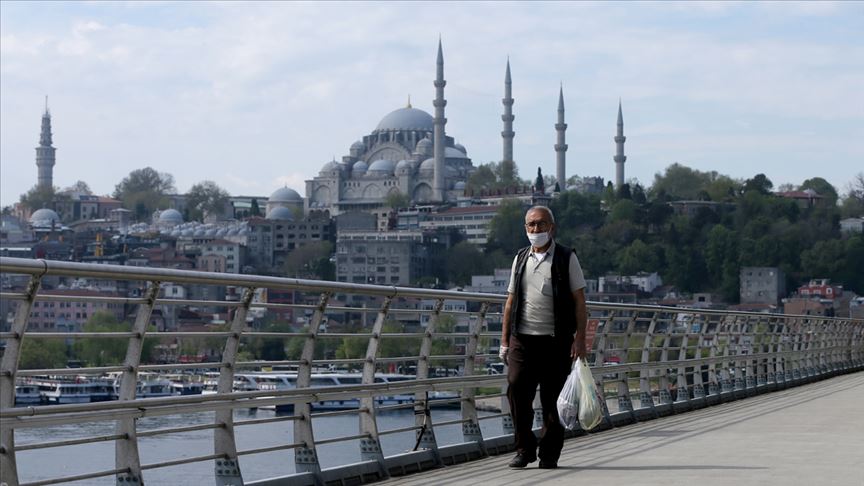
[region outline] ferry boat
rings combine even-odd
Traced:
[[[43,399],[37,384],[30,382],[22,382],[15,385],[15,405],[33,405],[42,403]]]
[[[236,374],[234,378],[234,391],[269,390],[284,390],[296,388],[297,373],[288,373],[257,372]],[[310,377],[310,387],[332,387],[356,385],[362,385],[362,375],[358,373],[312,373]],[[340,400],[328,400],[311,403],[312,410],[345,410],[356,409],[360,407],[360,398],[349,398]],[[392,395],[383,395],[375,397],[376,406],[400,405],[414,402],[414,394],[408,393],[403,393]],[[390,383],[415,379],[413,375],[390,374],[377,374],[375,378],[375,383]],[[429,393],[430,406],[435,406],[435,401],[448,400],[459,397],[459,393],[443,391]],[[293,411],[293,405],[287,404],[275,407],[278,412]],[[460,406],[457,402],[443,404],[447,406]]]
[[[85,378],[79,377],[70,378],[66,377],[47,377],[33,380],[38,388],[43,401],[50,404],[62,404],[89,403],[91,400],[91,384],[89,380]]]

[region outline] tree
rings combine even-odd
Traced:
[[[497,182],[497,179],[493,170],[494,163],[487,164],[480,164],[473,173],[469,176],[466,187],[469,191],[478,192],[482,190],[489,190],[496,186]]]
[[[819,177],[814,177],[804,181],[798,190],[804,190],[811,189],[821,196],[823,196],[832,205],[836,204],[838,198],[838,194],[835,188],[823,178]]]
[[[636,213],[636,205],[629,199],[622,199],[616,202],[612,208],[609,215],[610,222],[625,221],[634,221]]]
[[[78,180],[76,183],[71,186],[65,188],[60,192],[66,193],[88,195],[92,195],[93,193],[88,184],[82,180]]]
[[[89,366],[105,366],[122,364],[126,356],[128,345],[128,338],[83,338],[76,341],[74,345],[75,357],[85,362]],[[93,314],[83,326],[83,332],[131,332],[131,324],[117,320],[113,314],[99,311]],[[152,359],[156,341],[152,339],[145,339],[140,362],[145,363]]]
[[[650,192],[655,194],[662,190],[669,195],[671,199],[684,200],[696,200],[699,192],[707,187],[717,175],[716,173],[707,173],[692,169],[676,162],[666,168],[664,174],[656,173]]]
[[[260,207],[258,202],[257,199],[253,198],[251,202],[250,215],[251,216],[255,217],[259,217],[262,215]]]
[[[161,173],[150,167],[145,168],[134,170],[119,183],[115,187],[113,197],[123,202],[125,208],[132,210],[138,220],[143,220],[147,218],[156,210],[167,205],[166,195],[175,191],[173,175]]]
[[[333,263],[329,261],[333,251],[333,246],[331,242],[327,241],[321,241],[314,244],[309,243],[302,246],[297,247],[288,254],[283,265],[283,270],[285,275],[291,277],[331,280],[335,280],[335,272],[333,268]]]
[[[745,181],[743,188],[744,193],[754,191],[764,195],[769,195],[774,184],[769,180],[765,174],[759,173],[752,178]]]
[[[400,208],[404,208],[409,207],[410,203],[410,198],[405,194],[400,191],[396,190],[396,191],[389,192],[385,198],[384,204],[385,206],[395,210]]]
[[[19,362],[19,369],[23,370],[36,369],[44,369],[61,368],[66,366],[67,358],[67,347],[63,339],[30,339],[24,338],[23,345]]]
[[[847,218],[852,217],[859,217],[864,216],[864,171],[857,174],[851,183],[847,187],[847,192],[842,202],[841,210],[842,216]]]
[[[230,194],[212,181],[206,180],[192,186],[186,195],[186,204],[189,211],[189,218],[195,220],[203,220],[205,217],[213,215],[221,215],[230,198]]]
[[[486,260],[479,248],[472,244],[467,242],[460,242],[449,249],[445,264],[447,270],[446,274],[450,281],[457,285],[467,285],[471,283],[471,277],[474,275],[481,275],[490,271],[485,264]]]
[[[518,249],[528,245],[524,223],[525,209],[520,201],[513,199],[509,199],[502,202],[496,214],[490,222],[487,248],[492,250],[499,249],[506,254],[515,255]]]
[[[20,196],[20,203],[33,211],[44,208],[53,208],[56,196],[59,191],[58,188],[35,185],[27,193]]]
[[[655,249],[644,243],[641,239],[636,239],[627,247],[621,249],[616,255],[616,260],[619,273],[623,275],[633,275],[641,271],[656,271],[659,266],[659,260]]]

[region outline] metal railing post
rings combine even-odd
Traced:
[[[129,338],[123,372],[120,378],[118,400],[136,400],[138,369],[140,363],[144,339],[154,306],[160,290],[160,281],[151,281],[146,293],[145,303],[140,304],[132,330],[134,337]],[[115,468],[127,470],[116,475],[116,485],[128,485],[143,484],[143,480],[137,438],[137,418],[122,418],[117,421],[117,434],[123,437],[115,442]]]
[[[379,468],[379,474],[382,479],[389,477],[389,473],[384,462],[384,458],[378,433],[375,402],[377,397],[370,396],[360,398],[361,410],[359,417],[359,423],[360,433],[367,436],[360,440],[361,461],[373,460],[378,462]],[[394,295],[389,295],[384,298],[373,326],[372,333],[367,348],[363,370],[362,383],[367,384],[373,384],[375,380],[376,362],[384,323],[387,317],[392,300]]]
[[[30,314],[41,283],[41,276],[33,275],[29,280],[25,294],[25,300],[19,302],[11,329],[13,337],[6,340],[6,347],[0,365],[0,408],[5,409],[15,407],[15,393],[16,375]],[[0,483],[10,486],[19,486],[14,441],[14,428],[4,429],[0,430]]]
[[[462,429],[464,442],[476,442],[480,456],[488,456],[477,416],[475,398],[476,394],[474,388],[462,388],[461,393]],[[480,333],[485,325],[485,316],[488,310],[489,302],[483,302],[475,322],[470,323],[469,338],[465,348],[464,371],[463,376],[470,376],[474,375],[475,362]]]
[[[653,311],[651,315],[651,319],[643,341],[640,361],[643,366],[640,370],[640,407],[636,410],[637,416],[642,416],[647,415],[652,418],[657,418],[657,413],[654,406],[654,402],[651,387],[651,371],[645,367],[650,363],[650,358],[653,346],[653,340],[657,317],[659,311]]]
[[[299,419],[294,422],[294,443],[305,445],[295,449],[295,470],[299,473],[309,472],[314,475],[316,484],[321,482],[320,477],[321,471],[316,449],[311,414],[311,402],[294,404],[295,415]],[[315,351],[316,340],[331,294],[330,292],[325,292],[320,295],[318,304],[315,310],[310,324],[309,333],[302,350],[297,375],[297,388],[308,388],[311,383],[311,374]]]
[[[420,427],[416,432],[417,447],[431,451],[435,465],[439,467],[442,463],[438,448],[428,401],[428,392],[417,391],[415,395],[414,413],[415,417],[415,426]],[[433,336],[437,327],[439,316],[444,304],[444,299],[439,297],[436,301],[433,312],[428,321],[424,335],[421,341],[420,350],[416,371],[416,379],[428,379],[429,359],[432,350]]]
[[[215,412],[215,423],[220,426],[214,430],[214,454],[222,455],[221,459],[215,459],[215,476],[216,486],[237,486],[243,484],[242,473],[240,468],[234,431],[233,409],[220,409]],[[226,340],[225,347],[223,351],[219,380],[217,386],[217,393],[231,393],[233,389],[234,376],[241,335],[246,326],[246,317],[255,292],[255,288],[246,288],[241,300],[241,306],[236,308],[230,331],[230,335]]]

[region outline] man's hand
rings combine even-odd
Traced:
[[[584,337],[576,337],[573,342],[571,349],[571,359],[575,360],[578,358],[587,359],[586,343]]]
[[[508,357],[509,353],[509,347],[501,345],[499,349],[499,357],[501,360],[505,365],[509,365],[509,361]]]

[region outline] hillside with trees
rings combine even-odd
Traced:
[[[841,235],[839,221],[843,218],[864,216],[864,175],[859,174],[842,197],[833,186],[820,177],[811,178],[796,186],[786,186],[773,193],[773,184],[763,173],[742,181],[714,172],[702,172],[674,163],[662,173],[658,173],[648,190],[633,180],[616,191],[610,185],[602,195],[583,194],[572,191],[563,193],[551,203],[558,227],[557,241],[575,248],[587,276],[592,279],[610,273],[658,272],[665,282],[684,292],[715,292],[731,303],[738,300],[740,268],[746,266],[777,266],[786,273],[788,288],[796,288],[802,281],[812,278],[828,278],[860,294],[864,293],[864,235]],[[504,205],[491,223],[486,271],[509,264],[516,249],[527,244],[521,224],[523,215],[518,205]],[[780,192],[813,190],[819,195],[809,205],[792,198],[779,196]]]

